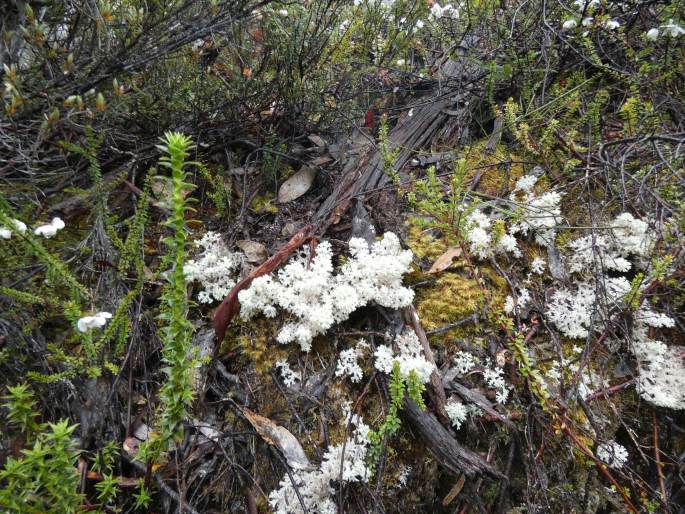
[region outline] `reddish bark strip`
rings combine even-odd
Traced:
[[[216,337],[219,342],[223,341],[227,327],[230,322],[240,310],[240,305],[238,299],[238,293],[243,289],[249,286],[254,279],[273,271],[289,258],[293,251],[298,248],[310,239],[310,234],[315,226],[307,225],[298,232],[272,256],[234,286],[215,312],[213,319],[213,325]]]

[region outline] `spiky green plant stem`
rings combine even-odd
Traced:
[[[161,406],[160,434],[159,441],[165,443],[182,440],[183,434],[183,425],[193,398],[190,371],[193,363],[189,356],[191,342],[192,326],[188,320],[188,301],[186,293],[186,283],[183,270],[186,259],[186,249],[187,241],[185,223],[185,213],[189,210],[184,193],[190,186],[185,180],[186,159],[192,146],[191,138],[179,133],[167,133],[163,139],[164,145],[159,147],[165,154],[159,162],[171,170],[173,190],[172,195],[172,215],[166,223],[173,233],[164,239],[169,250],[164,263],[170,268],[166,286],[162,298],[163,305],[160,317],[164,324],[162,331],[164,369],[167,379],[160,392]]]

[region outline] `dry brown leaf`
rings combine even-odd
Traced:
[[[309,141],[316,145],[317,147],[321,147],[321,148],[325,147],[327,143],[319,136],[314,134],[312,134],[308,136]]]
[[[247,240],[240,240],[235,244],[242,250],[246,257],[247,262],[255,264],[262,264],[268,257],[268,252],[265,246],[258,242]]]
[[[277,447],[282,453],[286,459],[289,466],[295,469],[306,469],[310,468],[310,463],[299,442],[288,430],[281,426],[277,425],[269,419],[253,412],[246,408],[241,409],[245,416],[255,428],[259,434],[267,443]]]
[[[152,203],[158,207],[170,209],[173,205],[172,201],[173,189],[173,180],[169,177],[161,175],[154,175],[151,180],[151,189],[154,195],[157,200]],[[185,198],[196,186],[188,187],[182,191],[182,194]]]
[[[118,486],[122,488],[132,488],[137,486],[139,479],[132,477],[115,476],[111,477],[116,481]],[[87,474],[87,479],[97,481],[101,481],[104,479],[103,475],[97,472],[93,471],[89,471]]]
[[[455,246],[447,249],[433,264],[428,272],[430,274],[438,273],[450,267],[455,259],[461,256],[462,252],[461,247]]]
[[[329,163],[333,161],[333,157],[326,155],[322,155],[310,161],[310,165],[315,166],[322,166]]]
[[[448,494],[445,497],[442,502],[442,506],[446,507],[456,498],[463,488],[465,481],[465,475],[461,474],[459,478]]]
[[[296,199],[305,194],[311,187],[314,181],[316,174],[316,169],[309,166],[303,166],[302,168],[282,184],[278,193],[278,203],[286,203]]]
[[[131,456],[134,457],[138,454],[140,445],[140,441],[134,437],[129,437],[124,440],[123,447],[124,451]]]

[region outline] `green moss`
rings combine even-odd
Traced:
[[[497,145],[492,153],[486,153],[485,149],[488,139],[483,139],[465,148],[461,153],[466,159],[470,171],[468,175],[469,180],[473,180],[476,176],[480,175],[476,190],[491,196],[499,196],[502,191],[511,191],[518,179],[525,174],[523,159],[518,155],[512,152],[503,144]]]
[[[259,195],[254,198],[250,204],[250,208],[254,211],[258,213],[270,213],[274,214],[278,212],[278,208],[273,204],[274,199],[273,195],[269,194],[265,194],[263,195]]]
[[[273,322],[265,318],[256,318],[248,322],[235,327],[232,334],[227,333],[227,351],[238,350],[240,354],[240,360],[246,360],[245,364],[253,366],[258,374],[268,373],[278,360],[288,357],[287,347],[279,345],[273,338],[275,327]]]
[[[449,235],[439,238],[436,230],[422,228],[418,219],[412,216],[407,223],[408,227],[407,244],[417,258],[428,260],[430,264],[447,250],[451,246],[457,244],[457,238]]]
[[[476,281],[455,273],[443,273],[436,281],[434,286],[419,292],[418,297],[418,310],[425,328],[429,331],[459,320],[471,315],[478,309],[482,302],[482,294]]]

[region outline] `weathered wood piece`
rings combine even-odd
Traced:
[[[405,396],[403,412],[412,427],[440,465],[450,472],[457,476],[463,473],[469,477],[480,475],[487,475],[495,479],[506,480],[506,477],[499,472],[479,455],[471,450],[461,446],[456,440],[438,420],[434,414],[428,411],[423,411],[409,398]]]
[[[426,96],[425,103],[412,109],[412,115],[407,117],[388,134],[390,151],[400,150],[393,167],[397,170],[402,169],[418,149],[429,147],[434,140],[441,137],[453,140],[458,139],[467,129],[475,108],[478,103],[478,87],[468,87],[478,81],[481,71],[461,60],[457,61],[447,59],[438,72],[440,80],[432,98]],[[329,226],[337,224],[348,209],[352,199],[389,184],[390,180],[383,169],[382,156],[376,148],[371,148],[356,166],[352,167],[338,182],[332,194],[322,203],[314,217],[318,233],[323,234]]]

